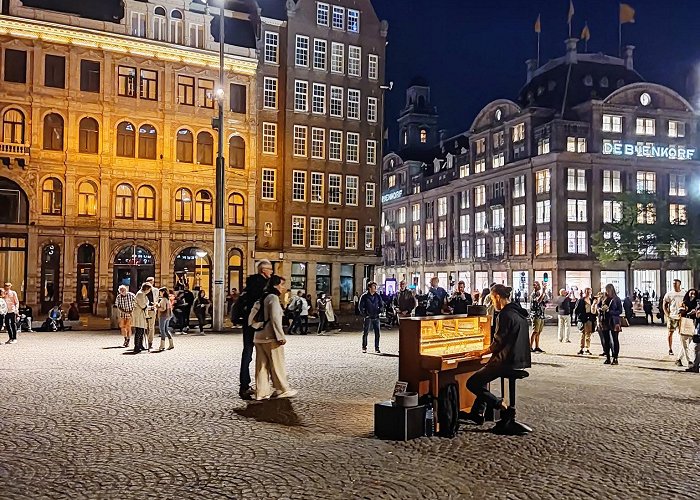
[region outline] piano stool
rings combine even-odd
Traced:
[[[532,428],[525,424],[518,422],[514,419],[506,420],[500,418],[492,430],[493,433],[505,435],[521,435],[532,432]],[[524,370],[515,370],[507,377],[501,377],[501,397],[505,398],[505,379],[508,379],[509,398],[508,399],[509,407],[515,409],[516,405],[516,381],[522,379],[529,377],[529,373]]]
[[[386,440],[405,441],[421,437],[425,435],[425,421],[426,407],[422,405],[411,407],[394,406],[391,400],[374,404],[374,433],[377,438]]]

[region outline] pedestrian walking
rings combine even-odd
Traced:
[[[169,350],[174,348],[173,338],[169,328],[170,321],[173,315],[172,306],[167,288],[165,287],[159,289],[159,297],[157,305],[157,317],[159,325],[160,343],[158,351],[162,351],[165,350],[165,343],[166,337],[169,341]]]
[[[256,368],[255,375],[256,383],[255,400],[267,399],[271,397],[282,398],[290,398],[296,395],[297,391],[291,388],[287,378],[284,351],[286,340],[283,327],[283,320],[284,312],[280,302],[280,297],[284,295],[286,282],[283,277],[275,275],[270,277],[264,294],[260,299],[262,303],[264,328],[254,333],[254,342],[256,353]],[[272,385],[269,383],[272,378]]]
[[[299,292],[300,299],[301,309],[299,316],[299,333],[302,335],[308,335],[308,321],[309,317],[310,303],[308,299],[302,294],[304,293]]]
[[[327,309],[327,305],[329,300],[326,296],[325,292],[322,292],[319,296],[317,300],[316,305],[318,317],[318,324],[317,335],[323,335],[323,334],[327,328],[328,318],[326,313]]]
[[[144,338],[147,334],[148,324],[147,318],[148,316],[150,305],[147,294],[152,288],[149,283],[144,283],[136,294],[135,297],[135,305],[132,314],[132,325],[134,333],[134,346],[133,353],[137,354],[144,350]]]
[[[380,323],[379,316],[382,310],[383,302],[377,291],[377,283],[372,281],[368,283],[366,292],[360,297],[359,308],[360,313],[364,319],[362,342],[362,352],[367,353],[368,334],[370,326],[373,328],[375,336],[375,353],[380,354]]]
[[[539,347],[540,336],[544,326],[546,298],[547,296],[539,282],[535,281],[533,285],[533,291],[531,296],[530,311],[530,316],[533,328],[530,343],[531,351],[535,353],[541,353],[545,352]]]
[[[6,282],[4,285],[4,300],[7,306],[7,311],[5,315],[5,324],[9,338],[8,344],[13,344],[17,342],[17,316],[19,305],[19,300],[17,294],[12,288],[12,283]]]
[[[194,302],[194,308],[195,316],[197,317],[200,334],[203,334],[204,327],[206,322],[207,313],[209,309],[211,304],[210,300],[206,296],[205,290],[200,289]]]
[[[648,323],[654,325],[653,318],[653,307],[652,303],[649,299],[648,294],[645,294],[642,301],[645,317]]]
[[[679,329],[680,325],[681,309],[683,302],[684,294],[681,289],[681,284],[680,280],[676,279],[673,282],[673,290],[667,292],[663,299],[663,306],[662,308],[667,319],[668,335],[669,355],[674,355],[672,347],[674,332]]]
[[[694,362],[684,371],[689,372],[700,373],[700,310],[697,310],[695,317],[696,326],[695,333],[692,338],[695,345],[694,348]]]
[[[241,357],[241,362],[239,378],[239,395],[241,399],[248,400],[252,399],[254,392],[251,388],[250,364],[253,357],[255,331],[250,325],[248,321],[250,312],[254,305],[263,295],[265,289],[270,279],[273,275],[273,268],[270,260],[260,260],[257,265],[257,274],[250,275],[246,279],[246,285],[239,300],[243,300],[242,317],[244,318],[243,335],[243,349]]]
[[[127,290],[129,289],[124,285],[120,285],[118,289],[118,294],[115,300],[115,305],[117,309],[119,318],[119,328],[124,340],[123,347],[128,347],[129,345],[132,331],[132,315],[135,305],[135,295]]]
[[[571,316],[572,308],[572,304],[569,295],[565,289],[560,289],[556,307],[558,315],[558,339],[560,343],[563,342],[570,343]]]
[[[4,288],[0,288],[0,329],[5,329],[5,318],[8,311],[7,304],[5,301],[5,292]],[[11,339],[8,339],[8,344],[12,344]]]
[[[696,324],[696,315],[699,303],[698,304],[697,289],[691,288],[686,293],[683,299],[683,303],[680,310],[681,318],[685,318],[692,319]],[[684,356],[689,367],[692,363],[689,353],[693,335],[685,335],[683,331],[679,328],[681,347],[675,365],[682,367],[683,365]]]
[[[623,312],[622,302],[617,295],[613,284],[607,284],[605,288],[605,295],[599,308],[599,329],[604,344],[603,346],[606,358],[604,364],[618,365],[619,347],[619,334],[621,331],[621,316]]]
[[[574,311],[578,329],[581,335],[580,340],[580,350],[577,355],[591,355],[590,349],[591,337],[596,318],[593,312],[593,300],[591,288],[585,288],[583,295],[577,302]]]
[[[287,332],[291,335],[300,333],[301,327],[301,321],[302,301],[304,301],[303,295],[303,291],[298,291],[296,295],[293,295],[286,309],[288,313],[292,318],[292,322]]]
[[[329,297],[327,301],[326,307],[327,329],[330,332],[340,333],[342,329],[340,328],[335,315],[332,302],[332,298]]]

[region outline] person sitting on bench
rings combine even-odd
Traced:
[[[484,415],[487,405],[495,409],[501,410],[501,418],[505,421],[515,419],[515,408],[507,406],[504,401],[493,394],[488,389],[488,384],[493,381],[502,377],[508,378],[514,371],[531,367],[531,355],[529,339],[528,313],[518,304],[510,300],[513,289],[497,283],[490,290],[491,299],[496,311],[499,311],[494,338],[489,348],[482,351],[480,355],[492,354],[486,365],[472,375],[466,383],[467,388],[476,395],[476,400],[469,413],[461,412],[459,417],[480,425],[485,421]]]

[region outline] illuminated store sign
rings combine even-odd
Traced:
[[[628,144],[603,142],[603,154],[607,155],[624,156],[631,156],[677,160],[693,160],[696,153],[696,149],[679,146],[668,146],[646,145]]]
[[[381,202],[384,203],[395,200],[403,196],[403,190],[398,190],[393,192],[386,194],[381,197]]]

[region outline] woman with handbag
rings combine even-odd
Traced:
[[[611,283],[605,286],[605,295],[603,299],[602,304],[599,308],[600,313],[599,318],[600,322],[599,327],[599,331],[601,334],[601,339],[605,342],[604,349],[606,359],[603,364],[608,364],[617,365],[619,352],[619,334],[621,331],[621,316],[623,312],[622,302],[617,295],[614,287]]]
[[[686,293],[683,299],[682,304],[679,309],[681,319],[679,329],[681,344],[679,355],[675,363],[679,367],[683,367],[683,357],[685,357],[689,367],[692,363],[689,353],[690,347],[694,332],[696,334],[697,320],[696,314],[698,307],[697,289],[691,288]],[[690,326],[683,324],[692,319],[694,323],[692,333],[690,333]]]
[[[577,301],[574,312],[577,322],[577,327],[581,333],[580,348],[578,355],[591,354],[590,349],[591,336],[596,318],[595,314],[593,314],[593,300],[591,288],[586,288],[583,296]]]
[[[165,351],[165,338],[169,339],[169,345],[168,349],[173,349],[174,347],[172,334],[169,330],[169,324],[173,315],[172,306],[167,287],[159,288],[159,298],[157,304],[157,315],[161,342],[158,351]]]

